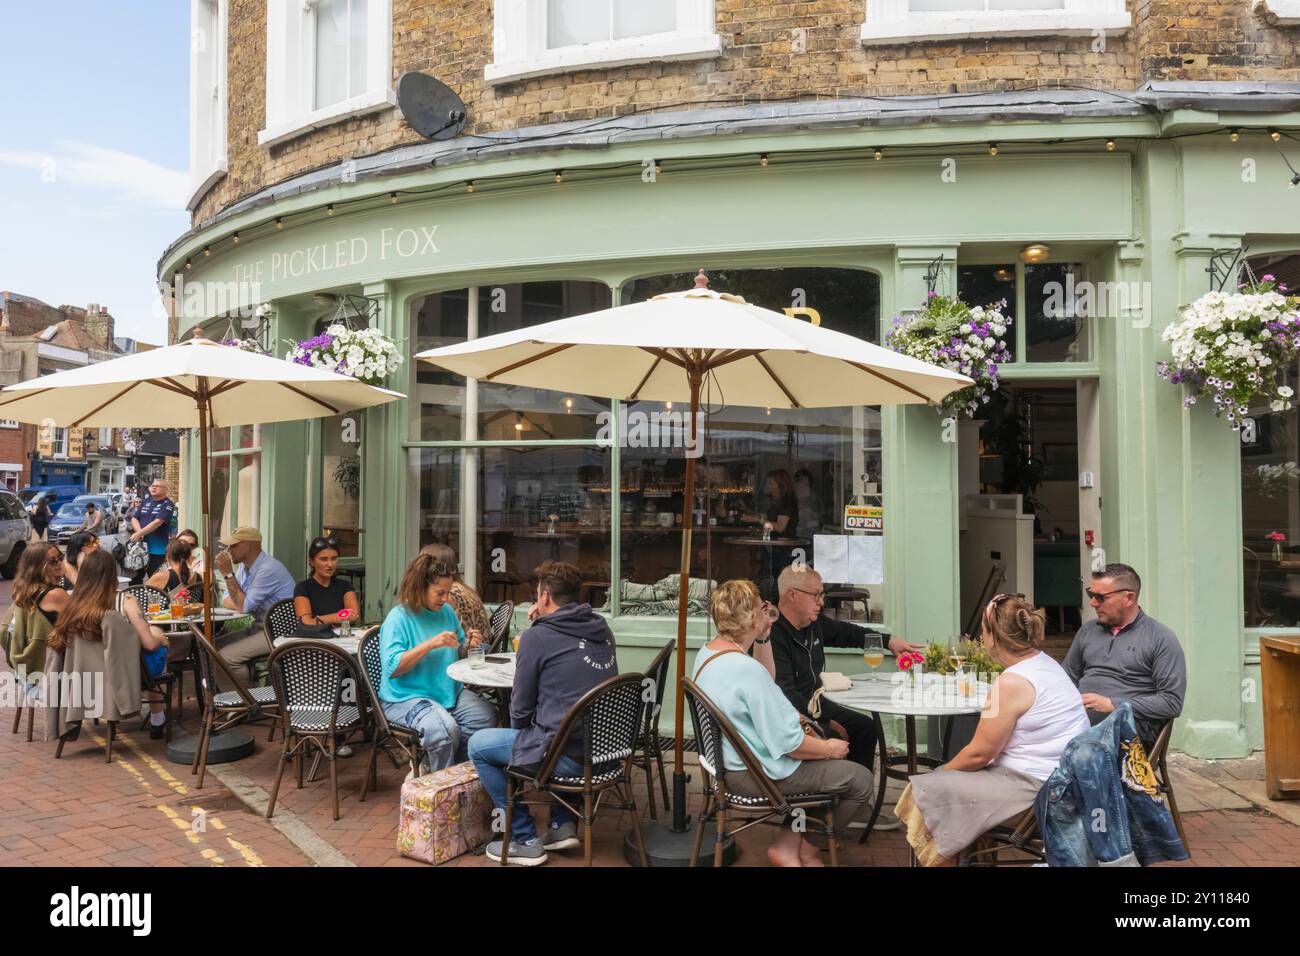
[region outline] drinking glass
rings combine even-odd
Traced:
[[[963,669],[966,659],[965,650],[960,643],[954,641],[948,645],[946,653],[948,662],[955,672],[959,672]]]
[[[469,648],[468,653],[469,666],[473,669],[478,669],[486,666],[485,653],[486,655],[486,647],[482,644]]]
[[[185,605],[182,603],[172,603],[170,606],[170,611],[172,619],[182,619],[185,615]]]
[[[162,611],[162,604],[157,601],[153,601],[148,604],[148,614],[151,616],[159,616]]]
[[[865,638],[864,653],[864,663],[871,668],[872,674],[870,679],[875,680],[874,671],[883,662],[884,654],[883,642],[881,635],[874,633],[868,633]]]
[[[512,640],[513,648],[514,652],[517,654],[519,650],[520,640],[520,635],[515,635]]]

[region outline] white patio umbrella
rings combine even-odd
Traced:
[[[644,302],[604,310],[422,352],[415,357],[476,380],[581,393],[626,401],[689,401],[692,448],[702,388],[707,378],[712,397],[728,405],[792,409],[854,405],[938,404],[951,393],[973,384],[972,379],[852,337],[746,303],[743,298],[709,290],[702,269],[692,291],[660,295]],[[673,832],[685,832],[685,784],[683,738],[686,621],[695,458],[687,457],[683,514],[676,667],[674,793]]]
[[[0,417],[28,423],[66,427],[198,428],[200,443],[203,533],[209,559],[204,562],[204,629],[207,640],[212,641],[211,584],[208,428],[319,418],[370,407],[404,397],[401,393],[374,387],[344,375],[222,345],[198,336],[188,341],[34,379],[0,389]]]

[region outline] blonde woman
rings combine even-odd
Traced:
[[[1061,665],[1039,649],[1044,639],[1045,613],[1026,602],[1021,595],[996,594],[983,614],[981,639],[986,652],[1006,669],[994,681],[974,739],[939,771],[912,777],[896,807],[918,861],[925,866],[952,865],[960,852],[993,827],[1017,817],[1029,808],[1071,739],[1091,726],[1078,692]]]
[[[771,606],[762,600],[754,583],[735,579],[719,586],[712,596],[711,612],[719,635],[700,650],[693,672],[695,682],[727,718],[781,791],[788,794],[822,792],[840,795],[832,823],[839,838],[872,793],[872,774],[863,766],[847,761],[848,743],[839,739],[824,740],[805,727],[799,715],[773,679],[775,670],[770,648]],[[819,850],[792,829],[784,829],[768,850],[769,861],[778,867],[822,866]],[[734,750],[724,742],[723,755],[728,791],[747,796],[763,795]]]

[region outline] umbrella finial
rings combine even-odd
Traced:
[[[695,278],[695,289],[707,289],[708,287],[709,279],[702,267]]]

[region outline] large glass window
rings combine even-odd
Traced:
[[[258,526],[261,518],[261,447],[259,425],[246,425],[232,428],[218,428],[211,431],[209,440],[211,463],[209,492],[210,496],[210,517],[213,538],[227,534],[237,526]]]
[[[322,474],[321,522],[323,531],[337,540],[340,557],[357,557],[360,553],[362,483],[362,428],[364,416],[354,413],[321,420]]]
[[[672,32],[677,29],[677,0],[548,0],[547,20],[548,48],[556,48]]]
[[[1249,418],[1241,432],[1241,467],[1244,582],[1244,622],[1247,627],[1275,626],[1300,627],[1300,413],[1295,409],[1273,413],[1267,401],[1250,407]],[[1300,289],[1300,254],[1257,257],[1249,263],[1256,277],[1271,275],[1290,290]],[[1285,384],[1300,390],[1300,368],[1292,369]]]
[[[361,94],[366,90],[367,20],[367,0],[316,0],[314,7],[314,108],[320,109]]]
[[[1077,263],[1050,263],[1023,265],[1023,317],[1019,315],[1017,267],[1013,261],[989,264],[963,264],[958,269],[958,296],[970,306],[998,305],[1003,314],[1013,321],[1006,340],[1013,362],[1080,362],[1089,360],[1088,317],[1117,317],[1141,302],[1127,299],[1127,288],[1115,283],[1089,283],[1083,264]]]

